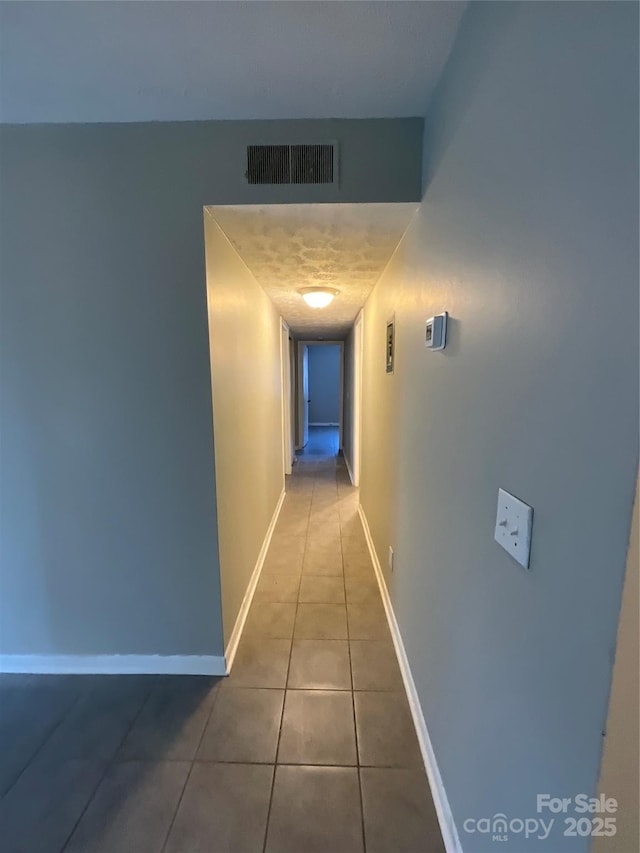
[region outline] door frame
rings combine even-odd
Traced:
[[[356,488],[360,484],[362,449],[362,401],[363,367],[364,317],[364,313],[362,309],[356,318],[353,328],[353,380],[352,399],[353,403],[352,416],[352,469],[351,473],[352,483]]]
[[[291,475],[294,451],[294,444],[292,430],[291,403],[292,397],[290,352],[290,328],[283,318],[279,318],[281,322],[280,349],[281,375],[281,423],[284,475]]]
[[[296,341],[297,353],[297,367],[298,365],[296,388],[296,395],[297,427],[298,439],[300,439],[300,430],[303,416],[301,408],[304,404],[302,400],[302,346],[314,346],[331,345],[340,347],[340,361],[339,374],[340,392],[339,415],[339,451],[343,449],[344,391],[344,340],[333,339],[331,340],[316,340],[303,339]],[[301,449],[299,443],[296,449]]]
[[[296,399],[295,403],[296,413],[296,449],[301,450],[305,447],[308,440],[309,413],[308,408],[308,387],[305,392],[305,354],[307,365],[307,374],[306,378],[308,386],[308,347],[304,342],[296,341],[296,365],[297,369],[296,382]],[[305,432],[305,419],[307,428]]]

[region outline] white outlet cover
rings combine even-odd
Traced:
[[[521,565],[525,568],[529,567],[533,511],[531,507],[503,489],[499,489],[496,523],[494,537],[497,542]]]

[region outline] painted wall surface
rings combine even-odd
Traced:
[[[408,201],[419,196],[422,119],[391,121],[211,122],[82,125],[4,126],[0,128],[0,335],[1,339],[0,470],[0,652],[21,654],[220,654],[223,646],[218,575],[213,445],[202,208],[209,203],[320,201]],[[343,176],[339,187],[249,187],[244,178],[246,145],[253,142],[308,141],[311,137],[340,140]]]
[[[353,472],[353,430],[354,400],[353,396],[354,390],[354,333],[352,328],[346,338],[344,343],[343,360],[344,364],[343,395],[343,436],[342,440],[344,457]]]
[[[232,631],[268,527],[284,486],[280,344],[280,318],[272,302],[250,273],[210,213],[205,211],[205,228],[207,287],[213,404],[218,529],[224,639],[226,645]]]
[[[0,652],[22,654],[222,654],[222,638],[217,559],[216,512],[201,197],[204,182],[181,161],[187,159],[176,128],[159,130],[157,137],[147,127],[3,127],[0,142],[1,429],[0,494]],[[167,133],[178,146],[172,152]]]
[[[340,388],[341,384],[340,377],[341,348],[337,345],[310,345],[309,350],[309,359],[308,363],[309,377],[309,424],[339,424],[341,397]]]
[[[386,577],[442,776],[465,851],[587,850],[590,839],[553,836],[544,842],[512,834],[507,844],[463,831],[464,819],[504,813],[512,817],[535,817],[538,792],[567,796],[596,790],[638,458],[638,8],[634,3],[471,4],[425,126],[425,198],[396,255],[365,306],[364,441],[361,498],[383,568],[388,545],[395,547],[395,574]],[[530,572],[521,568],[493,540],[498,488],[503,487],[535,507]],[[424,350],[424,321],[443,309],[450,312],[449,341],[443,353]],[[385,322],[396,313],[396,373],[384,374]],[[611,324],[605,341],[596,332],[602,319]]]
[[[599,791],[617,800],[615,851],[635,851],[640,849],[640,771],[638,759],[640,752],[639,718],[640,714],[640,634],[639,619],[640,597],[640,528],[639,483],[636,488],[636,493],[618,629],[613,676],[600,774]],[[593,853],[608,853],[614,845],[611,839],[601,836],[594,840]]]

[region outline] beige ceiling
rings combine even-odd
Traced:
[[[299,337],[344,337],[393,254],[418,206],[414,203],[378,204],[321,204],[210,206],[208,210],[218,223],[235,249],[259,283],[269,295],[295,335]],[[326,285],[341,291],[326,309],[309,308],[298,292],[300,287]]]

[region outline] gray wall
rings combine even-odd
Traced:
[[[339,424],[340,420],[341,388],[340,366],[341,358],[341,349],[339,345],[330,345],[310,345],[308,361],[309,379],[309,423],[314,424],[330,423]]]
[[[361,497],[384,572],[388,545],[395,547],[395,572],[387,580],[437,759],[465,850],[586,850],[590,839],[553,837],[547,844],[512,835],[509,845],[463,832],[463,820],[503,812],[512,817],[535,816],[537,792],[568,796],[596,790],[638,457],[638,6],[625,3],[471,3],[426,123],[424,201],[400,248],[365,306],[364,443]],[[535,507],[531,571],[522,570],[493,540],[498,487],[508,489]],[[451,314],[449,343],[442,354],[424,350],[424,319],[445,309]],[[396,373],[384,373],[385,322],[396,312]]]
[[[207,122],[106,125],[6,126],[0,128],[1,445],[0,470],[0,653],[82,653],[219,654],[222,650],[202,208],[206,203],[320,201],[410,201],[419,196],[422,120],[393,121]],[[245,145],[254,141],[307,141],[312,137],[340,140],[343,176],[339,187],[249,187],[243,178]]]

